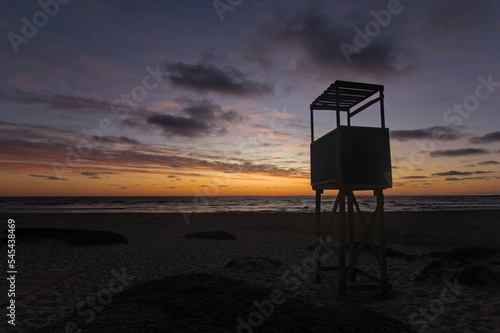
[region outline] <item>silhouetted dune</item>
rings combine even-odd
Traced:
[[[104,311],[96,315],[95,320],[88,325],[84,324],[82,318],[75,315],[64,322],[54,326],[42,328],[43,332],[60,332],[67,322],[72,321],[85,332],[251,332],[398,332],[409,331],[409,327],[399,321],[358,306],[339,308],[328,306],[317,306],[299,297],[285,298],[283,303],[270,306],[268,301],[273,290],[253,286],[244,281],[203,274],[186,274],[178,276],[171,276],[158,280],[146,282],[135,286],[118,295]],[[262,324],[253,328],[240,323],[248,323],[248,317],[252,313]],[[268,316],[259,311],[254,302],[265,304],[264,311]]]

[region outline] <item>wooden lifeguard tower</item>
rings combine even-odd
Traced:
[[[385,126],[383,85],[341,81],[336,81],[310,104],[311,128],[311,143],[310,147],[311,169],[311,184],[316,193],[316,240],[315,263],[316,282],[321,282],[321,276],[335,286],[340,294],[353,290],[382,290],[384,295],[392,288],[388,281],[386,258],[384,215],[384,189],[392,187],[392,182],[389,131]],[[339,250],[338,266],[329,266],[321,262],[320,256],[325,250],[327,239],[334,222],[338,210]],[[336,128],[315,140],[314,131],[314,114],[316,110],[334,111],[336,115]],[[373,105],[380,104],[381,127],[360,127],[351,125],[351,118]],[[376,208],[369,221],[366,220],[353,193],[362,190],[372,190],[376,199]],[[380,269],[379,277],[364,271],[357,267],[357,260],[368,242]],[[339,190],[336,198],[328,226],[322,230],[321,194],[326,190]],[[338,271],[339,278],[337,282],[323,272]],[[357,283],[356,273],[368,279],[369,283]],[[374,228],[378,223],[378,241],[374,242]],[[341,113],[346,115],[346,125],[341,124]],[[356,240],[355,225],[361,231]],[[348,259],[346,262],[346,249],[348,245]],[[355,216],[354,209],[359,213]]]

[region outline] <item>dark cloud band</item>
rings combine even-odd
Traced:
[[[399,141],[407,141],[412,140],[425,139],[441,141],[451,141],[456,140],[462,138],[465,134],[463,133],[461,128],[454,127],[440,126],[433,126],[435,127],[424,128],[426,129],[403,130],[395,130],[391,131],[391,139]]]
[[[450,157],[469,156],[480,155],[489,153],[489,151],[485,149],[473,148],[463,148],[465,149],[460,149],[440,150],[434,151],[430,153],[431,158],[432,157]]]
[[[169,64],[166,67],[166,77],[173,86],[204,93],[212,92],[243,97],[258,96],[273,94],[274,92],[273,86],[267,83],[255,81],[250,79],[243,73],[234,67],[221,68],[216,67],[213,65],[179,63]]]

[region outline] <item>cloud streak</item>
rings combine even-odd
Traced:
[[[42,175],[30,174],[31,177],[42,178],[44,178],[48,180],[63,180],[63,181],[67,180],[66,178],[50,176]]]
[[[198,101],[187,99],[179,100],[183,108],[176,115],[168,114],[154,114],[146,118],[148,123],[160,127],[167,136],[181,136],[190,138],[203,137],[211,134],[222,135],[227,133],[229,125],[241,122],[243,118],[240,114],[233,110],[225,111],[217,104],[209,99],[205,99]]]
[[[494,173],[491,171],[480,171],[468,172],[464,172],[452,170],[450,171],[438,173],[433,173],[432,176],[467,176],[475,174],[487,174]]]
[[[402,142],[412,140],[420,140],[425,139],[441,141],[453,141],[462,138],[465,134],[463,133],[461,128],[454,127],[440,126],[434,126],[427,128],[422,129],[406,130],[392,130],[390,133],[391,139],[397,140]]]
[[[488,180],[491,178],[487,177],[466,177],[462,178],[454,177],[448,177],[450,178],[445,178],[445,181],[456,181],[473,180]]]
[[[468,156],[472,156],[485,154],[489,153],[489,151],[485,149],[475,148],[465,148],[463,149],[457,149],[441,150],[437,150],[430,153],[431,158],[432,157],[451,157]]]
[[[101,137],[97,136],[93,136],[93,139],[97,141],[97,142],[108,143],[128,144],[131,145],[142,145],[142,143],[137,140],[124,136],[118,136],[120,137],[112,136],[103,136]]]
[[[485,161],[477,163],[477,164],[482,165],[496,165],[500,164],[500,162],[492,160],[488,160],[490,161]]]
[[[424,176],[406,176],[404,177],[399,177],[399,179],[425,179],[430,177]]]
[[[500,131],[496,131],[498,132],[492,132],[479,137],[473,137],[469,139],[470,142],[474,144],[487,144],[496,142],[500,142]]]
[[[474,173],[472,172],[463,172],[452,170],[451,171],[438,173],[434,173],[431,175],[436,176],[448,176],[471,175]]]
[[[241,71],[233,67],[227,67],[223,69],[210,64],[188,64],[180,62],[166,65],[166,77],[173,86],[190,90],[200,93],[216,92],[216,93],[241,97],[251,97],[269,95],[273,94],[274,90],[273,86],[267,83],[255,81],[249,78]]]
[[[0,91],[0,100],[7,102],[27,104],[39,104],[44,105],[53,110],[57,110],[74,111],[83,113],[96,112],[110,112],[111,104],[108,102],[92,98],[59,94],[57,95],[52,95],[48,96],[34,93],[19,89],[15,89],[10,91]]]

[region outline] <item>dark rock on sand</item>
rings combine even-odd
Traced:
[[[184,238],[199,238],[206,239],[227,240],[232,240],[236,239],[236,236],[226,231],[222,230],[217,230],[213,231],[207,231],[201,232],[203,231],[187,233]]]
[[[72,245],[109,245],[117,243],[128,243],[128,240],[122,235],[118,233],[107,231],[88,230],[78,229],[65,229],[46,227],[39,227],[35,228],[16,228],[16,241],[35,241],[39,239],[46,239],[67,241]]]

